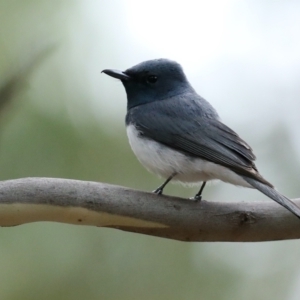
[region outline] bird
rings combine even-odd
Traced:
[[[288,198],[278,192],[271,183],[266,180],[259,172],[254,162],[256,158],[251,147],[234,131],[222,122],[217,112],[210,103],[198,94],[189,82],[180,64],[172,60],[161,58],[142,62],[124,71],[113,69],[103,69],[103,73],[121,81],[127,94],[127,112],[125,120],[127,134],[131,148],[139,161],[147,170],[165,179],[162,185],[152,192],[161,195],[165,187],[170,181],[180,182],[186,184],[201,184],[199,191],[193,198],[197,201],[201,201],[203,191],[207,181],[218,180],[238,186],[257,189],[268,197],[284,207],[300,219],[300,208]]]

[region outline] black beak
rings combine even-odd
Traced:
[[[106,69],[101,72],[102,73],[104,73],[112,77],[116,78],[120,80],[128,80],[132,78],[123,72],[118,70],[110,69]]]

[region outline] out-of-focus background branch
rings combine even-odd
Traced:
[[[119,82],[101,75],[101,70],[108,68],[125,69],[146,59],[165,57],[179,61],[183,66],[188,77],[198,92],[215,106],[225,123],[234,129],[253,147],[258,158],[257,164],[261,173],[283,193],[291,198],[300,197],[299,180],[300,174],[299,103],[300,44],[298,36],[300,6],[297,1],[198,1],[190,2],[152,1],[150,5],[142,1],[114,1],[80,0],[49,1],[43,0],[17,1],[0,0],[0,86],[2,107],[0,113],[0,180],[24,177],[57,177],[106,182],[148,191],[153,190],[161,181],[145,171],[136,160],[129,147],[124,126],[126,99],[123,88]],[[290,241],[254,244],[206,243],[188,244],[113,230],[48,223],[38,223],[0,229],[0,299],[173,299],[298,299],[300,274],[296,263],[299,259],[299,241]],[[223,183],[209,186],[205,191],[204,198],[213,201],[223,200],[270,201],[256,191],[237,188]],[[193,195],[197,189],[169,185],[166,194],[188,197]]]
[[[4,77],[2,84],[0,87],[0,112],[2,115],[2,117],[5,117],[6,111],[10,106],[14,100],[17,96],[18,92],[20,92],[23,87],[24,89],[24,83],[28,80],[30,76],[40,65],[44,59],[46,59],[49,54],[54,50],[54,46],[48,46],[47,48],[43,49],[36,53],[32,53],[30,57],[26,61],[22,62],[25,65],[21,65],[16,71],[15,69],[13,74],[9,74]]]

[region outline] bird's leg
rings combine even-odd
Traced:
[[[153,191],[153,193],[160,195],[161,195],[165,186],[173,179],[176,174],[177,173],[175,173],[171,175],[163,184]]]
[[[201,186],[200,190],[199,191],[193,198],[195,201],[201,201],[202,199],[202,193],[206,184],[206,181],[204,181]]]

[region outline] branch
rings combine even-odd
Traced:
[[[0,182],[0,226],[11,226],[40,221],[51,221],[72,224],[114,228],[126,231],[139,233],[185,241],[264,241],[300,238],[300,220],[276,203],[271,201],[247,203],[245,202],[225,203],[206,201],[196,202],[174,197],[162,196],[107,184],[74,180],[47,178],[25,178]],[[300,198],[294,202],[300,205]]]

